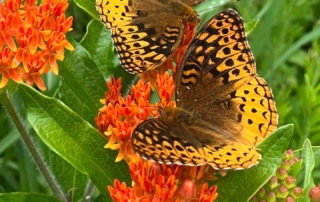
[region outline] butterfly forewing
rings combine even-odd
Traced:
[[[206,100],[208,97],[217,99],[239,87],[250,80],[256,73],[254,60],[247,41],[242,19],[234,10],[225,10],[214,17],[205,24],[199,31],[191,43],[182,60],[181,65],[182,70],[178,72],[176,83],[178,102],[179,106],[193,108],[189,105],[198,105],[194,101],[199,99]],[[205,87],[207,90],[201,90]]]
[[[98,0],[96,3],[97,10],[101,17],[101,19],[112,32],[112,37],[121,62],[124,68],[129,72],[134,74],[153,69],[159,66],[168,58],[172,55],[179,45],[184,31],[184,25],[187,20],[194,19],[193,23],[197,22],[198,15],[191,7],[204,1],[205,0],[152,0],[148,1],[140,0]]]

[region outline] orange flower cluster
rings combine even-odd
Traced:
[[[214,170],[209,166],[190,167],[186,166],[170,165],[163,165],[156,163],[147,162],[143,160],[133,152],[131,145],[131,136],[132,132],[137,125],[150,116],[157,117],[159,116],[157,109],[158,106],[170,106],[174,107],[175,103],[172,100],[174,92],[174,86],[173,77],[166,72],[163,76],[157,75],[156,86],[160,98],[160,102],[153,104],[149,103],[151,90],[150,83],[143,84],[141,80],[133,86],[130,94],[125,99],[121,95],[121,78],[116,81],[113,77],[107,85],[109,90],[105,95],[105,99],[100,101],[106,105],[101,108],[97,118],[95,120],[97,127],[109,140],[105,148],[109,148],[113,150],[120,150],[116,160],[117,161],[124,159],[129,163],[130,174],[134,183],[132,188],[128,187],[125,183],[121,183],[117,180],[114,181],[114,187],[108,187],[111,196],[114,201],[128,201],[131,199],[135,199],[139,201],[181,201],[185,200],[192,201],[214,201],[217,197],[216,186],[209,188],[204,179],[212,179]]]
[[[217,186],[208,187],[208,183],[204,182],[204,170],[207,166],[195,167],[187,167],[175,165],[163,165],[154,163],[149,166],[149,164],[141,160],[137,163],[129,162],[129,164],[131,177],[134,183],[132,188],[127,187],[125,183],[120,184],[118,180],[114,181],[114,187],[109,186],[108,188],[111,196],[114,201],[129,201],[133,199],[136,201],[151,201],[155,202],[166,201],[194,201],[211,202],[215,200],[218,195],[216,192]]]
[[[4,88],[10,79],[19,83],[24,82],[30,85],[34,83],[42,90],[45,90],[46,88],[41,76],[51,70],[53,73],[58,74],[58,66],[56,60],[64,60],[64,49],[73,50],[73,46],[66,40],[65,34],[71,30],[72,21],[72,17],[66,18],[65,13],[68,6],[67,0],[42,0],[41,5],[37,6],[37,0],[26,0],[22,2],[21,0],[5,0],[5,2],[0,1],[0,74],[1,75],[0,88]]]

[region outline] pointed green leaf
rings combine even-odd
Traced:
[[[299,174],[301,170],[302,164],[303,166],[303,162],[304,161],[300,160],[298,162],[293,165],[292,166],[290,171],[289,174],[290,175],[296,178],[297,178],[297,177]]]
[[[107,199],[109,198],[107,198],[103,195],[100,194],[97,198],[95,198],[93,202],[106,202],[111,201]]]
[[[94,125],[94,118],[97,116],[99,108],[103,105],[98,101],[104,98],[104,94],[106,91],[106,86],[105,81],[101,73],[92,59],[90,55],[85,48],[78,44],[75,46],[75,50],[69,53],[61,64],[60,76],[62,79],[62,84],[57,94],[60,99],[74,111],[77,113],[87,121]]]
[[[320,159],[320,146],[314,146],[312,147],[314,155],[314,159]],[[320,165],[320,161],[317,161],[315,162],[317,167],[318,166]]]
[[[88,123],[58,100],[43,95],[28,86],[21,84],[19,87],[20,93],[24,100],[28,120],[31,124],[39,136],[50,148],[75,167],[79,171],[89,176],[93,182],[101,192],[108,196],[106,185],[112,185],[115,178],[119,179],[121,181],[128,181],[130,178],[127,164],[123,161],[118,163],[114,162],[117,152],[118,151],[111,151],[103,148],[106,143],[106,139],[94,128]]]
[[[82,46],[91,57],[89,58],[96,64],[82,68],[92,69],[93,75],[100,77],[102,73],[105,80],[109,81],[111,76],[114,76],[116,78],[122,78],[122,92],[125,96],[136,81],[136,75],[129,74],[121,65],[116,51],[114,48],[113,42],[111,38],[110,31],[106,29],[105,25],[98,20],[92,20],[88,25],[86,34],[80,43]],[[64,62],[66,68],[75,69],[70,71],[77,71],[72,63],[74,59],[70,58],[72,59]],[[104,87],[105,92],[105,85],[106,84],[102,85],[99,79],[99,83],[95,82],[95,87],[99,88]],[[87,60],[87,57],[82,60]],[[99,73],[96,69],[99,68]],[[71,64],[67,62],[70,60]],[[74,76],[79,76],[79,72],[78,74]]]
[[[103,23],[99,20],[92,20],[88,25],[86,34],[80,43],[90,54],[92,59],[103,74],[105,79],[109,81],[109,77],[113,75],[116,67],[121,67],[120,62],[118,57],[114,49],[113,42],[111,38],[111,34],[109,30],[108,31]]]
[[[91,1],[85,0],[74,0],[74,1],[78,7],[82,8],[84,10],[94,18],[97,19],[99,18],[98,14],[95,7],[95,2],[97,1],[89,0]]]
[[[88,27],[87,32],[82,41],[80,42],[83,47],[86,48],[89,53],[106,80],[108,81],[110,78],[110,76],[114,76],[116,78],[122,78],[122,94],[127,95],[132,86],[136,81],[136,75],[129,74],[121,65],[111,37],[111,34],[109,30],[107,30],[104,24],[98,20],[94,20],[89,23]]]
[[[315,161],[313,151],[311,145],[311,143],[309,139],[306,139],[302,147],[301,156],[301,157],[303,160],[305,172],[303,187],[305,188],[309,187],[310,189],[314,184],[312,177],[312,172],[314,168],[315,164]]]
[[[301,159],[302,157],[304,171],[303,184],[304,196],[298,201],[308,201],[309,197],[308,198],[308,193],[310,189],[311,188],[315,185],[313,180],[312,173],[313,170],[315,166],[315,161],[313,151],[310,140],[308,139],[306,139],[302,147],[301,154]]]
[[[253,20],[249,22],[245,23],[246,33],[248,35],[254,30],[257,25],[259,21],[259,19],[255,19],[257,20]]]
[[[266,183],[275,172],[282,160],[283,155],[289,144],[293,131],[293,125],[287,125],[279,128],[275,131],[268,137],[257,147],[261,149],[262,158],[258,165],[246,170],[236,171],[229,171],[225,177],[221,177],[216,181],[212,182],[218,186],[218,191],[219,196],[217,200],[219,202],[232,202],[241,200],[242,201],[249,201],[252,196]]]

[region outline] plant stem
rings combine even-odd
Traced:
[[[56,197],[64,201],[67,201],[63,192],[62,192],[50,171],[46,165],[36,146],[27,130],[24,126],[21,120],[13,106],[10,99],[7,91],[0,93],[0,100],[6,109],[13,122],[17,128],[24,141],[27,146],[37,165],[45,178]]]
[[[87,185],[86,190],[85,188],[84,200],[83,198],[82,202],[85,202],[89,200],[85,197],[90,197],[92,194],[94,187],[95,187],[91,180],[90,180],[88,184]]]

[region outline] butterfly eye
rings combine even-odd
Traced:
[[[137,13],[138,16],[141,17],[147,16],[147,13],[144,12],[140,10],[138,10]]]
[[[158,111],[161,117],[167,117],[168,115],[164,108],[159,106],[158,109]]]
[[[178,114],[177,115],[176,117],[178,121],[183,121],[184,122],[190,119],[190,115],[182,111]]]
[[[187,21],[192,24],[197,23],[198,19],[197,15],[188,15],[187,17]]]

